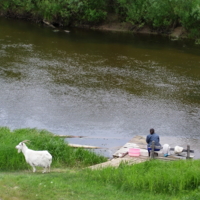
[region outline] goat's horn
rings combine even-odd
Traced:
[[[30,142],[30,140],[25,140],[23,141],[21,142],[23,143]]]

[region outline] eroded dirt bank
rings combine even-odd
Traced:
[[[93,28],[101,30],[112,31],[130,31],[135,33],[148,34],[155,34],[167,35],[174,38],[183,38],[187,37],[187,33],[183,27],[178,27],[172,30],[167,31],[169,32],[164,32],[153,30],[149,27],[148,26],[140,27],[136,27],[132,25],[129,23],[106,23],[95,27],[91,27]]]
[[[107,20],[103,23],[98,25],[83,25],[79,24],[79,25],[72,24],[69,26],[79,28],[79,27],[83,28],[110,31],[130,32],[132,32],[142,34],[149,34],[162,35],[166,35],[176,39],[183,38],[187,38],[187,31],[182,27],[177,27],[173,29],[170,29],[166,31],[158,30],[153,29],[147,26],[142,26],[142,27],[135,25],[130,24],[132,23],[123,22],[119,22],[116,18],[116,16],[109,16]],[[39,17],[33,16],[31,14],[21,15],[10,12],[5,13],[1,12],[0,11],[0,16],[6,18],[12,18],[16,19],[21,20],[31,21],[35,23],[39,23],[56,28],[63,27],[62,23],[58,21],[50,22]]]

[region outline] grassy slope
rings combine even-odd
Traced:
[[[53,172],[49,174],[42,174],[39,172],[34,174],[31,172],[1,173],[0,176],[0,199],[7,200],[28,200],[65,200],[63,199],[72,200],[87,200],[91,199],[102,200],[167,200],[171,199],[178,200],[184,200],[184,197],[174,195],[160,194],[156,194],[150,193],[143,191],[125,191],[117,189],[116,187],[110,184],[103,184],[89,178],[86,172],[73,171],[69,170],[65,170],[65,171],[61,173],[57,172]]]

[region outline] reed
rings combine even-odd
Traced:
[[[29,168],[29,165],[25,161],[24,157],[22,153],[18,154],[15,146],[20,142],[24,140],[28,140],[32,141],[26,145],[31,149],[36,150],[48,150],[52,154],[53,158],[52,167],[82,167],[99,163],[103,162],[107,160],[105,157],[96,154],[92,151],[87,150],[80,148],[75,149],[67,145],[63,138],[56,137],[51,133],[46,130],[30,129],[29,128],[23,129],[19,129],[12,131],[6,127],[0,127],[0,138],[1,142],[0,149],[0,170],[20,170]]]

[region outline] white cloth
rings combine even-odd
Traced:
[[[166,155],[170,155],[170,148],[169,144],[164,144],[163,147],[163,154]]]
[[[177,146],[175,146],[174,151],[174,153],[178,154],[182,152],[183,151],[183,147]]]

